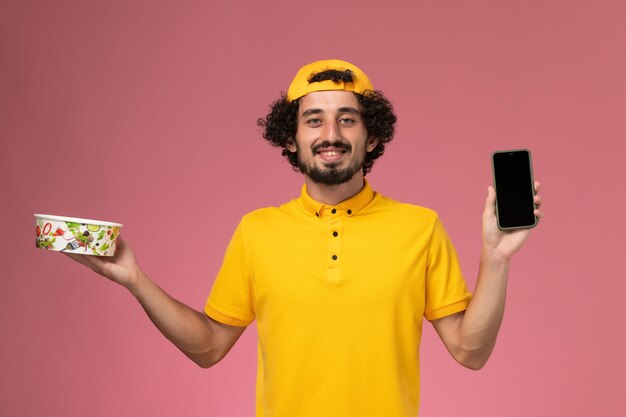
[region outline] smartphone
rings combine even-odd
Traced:
[[[492,166],[494,187],[496,191],[496,212],[499,228],[503,230],[534,227],[537,223],[537,218],[534,214],[535,207],[534,198],[535,193],[530,150],[525,149],[497,151],[492,154]]]

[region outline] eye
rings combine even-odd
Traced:
[[[357,122],[353,119],[349,117],[343,117],[339,119],[339,123],[343,124],[348,125],[356,123]]]
[[[316,126],[321,124],[321,119],[317,118],[309,118],[311,119],[307,119],[305,123],[310,126]]]

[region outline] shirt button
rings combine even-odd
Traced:
[[[331,211],[332,214],[335,214],[337,211],[334,207]]]
[[[339,236],[338,235],[338,232],[336,231],[334,231],[332,235],[335,237]]]
[[[348,215],[352,214],[352,210],[347,210],[347,214],[350,214]]]
[[[337,260],[337,255],[333,255],[332,258],[333,260]]]

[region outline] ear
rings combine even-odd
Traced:
[[[370,136],[367,141],[367,147],[366,145],[367,152],[370,152],[374,150],[378,144],[380,139]]]
[[[290,152],[295,153],[297,150],[294,139],[293,138],[289,138],[285,146],[286,149]]]

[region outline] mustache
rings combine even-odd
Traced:
[[[347,143],[339,141],[329,142],[331,141],[324,141],[312,147],[312,152],[316,154],[319,150],[319,149],[331,147],[344,150],[347,151],[351,151],[352,147],[349,143]]]

